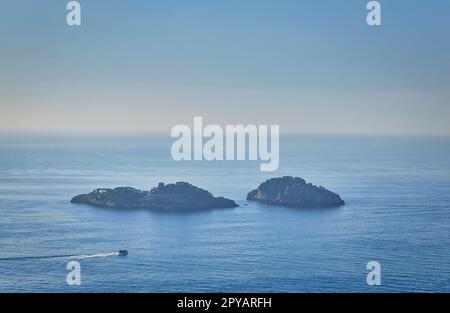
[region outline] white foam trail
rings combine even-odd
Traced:
[[[20,260],[41,259],[61,258],[72,259],[86,259],[102,257],[117,256],[119,256],[119,252],[114,252],[112,253],[101,253],[91,254],[69,255],[60,255],[38,256],[30,256],[16,257],[4,258],[0,258],[0,261],[15,261]]]
[[[99,253],[95,254],[79,255],[67,257],[70,259],[84,259],[97,258],[102,257],[117,256],[119,255],[118,252],[115,252],[111,253]]]

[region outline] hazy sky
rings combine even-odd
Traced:
[[[82,8],[82,27],[66,26],[66,0],[23,1],[19,0],[0,0],[0,129],[76,131],[152,131],[169,132],[172,126],[179,123],[192,123],[193,116],[202,116],[205,123],[230,124],[279,124],[282,132],[319,133],[425,133],[450,134],[450,0],[382,1],[382,27],[369,27],[366,23],[366,0],[214,0],[144,1],[80,0]]]

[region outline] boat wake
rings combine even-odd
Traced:
[[[78,260],[105,257],[116,256],[120,256],[127,255],[127,254],[126,250],[118,250],[120,251],[109,253],[105,253],[85,254],[81,254],[63,255],[59,255],[37,256],[28,256],[18,257],[0,258],[0,261],[16,261],[22,260],[45,259],[55,259],[59,258],[72,259]]]
[[[119,252],[115,252],[111,253],[99,253],[95,254],[79,255],[67,257],[70,259],[86,259],[103,257],[118,256],[119,254]]]

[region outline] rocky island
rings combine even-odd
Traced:
[[[247,200],[258,201],[273,205],[278,205],[290,207],[305,208],[332,207],[341,206],[345,204],[338,194],[330,191],[321,186],[316,186],[310,183],[306,183],[304,179],[297,177],[285,176],[283,177],[270,179],[261,184],[258,188],[248,193]]]
[[[209,192],[185,182],[178,182],[174,184],[168,184],[160,183],[149,191],[138,190],[130,187],[120,187],[112,189],[97,189],[87,194],[78,195],[72,198],[70,202],[90,205],[99,207],[118,208],[135,208],[148,209],[158,211],[176,212],[206,210],[216,208],[233,208],[239,206],[232,200],[221,197],[215,197]]]

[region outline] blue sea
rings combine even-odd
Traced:
[[[417,292],[421,291],[450,292],[450,137],[368,136],[282,136],[280,143],[280,168],[274,173],[260,172],[258,161],[172,161],[170,154],[171,138],[165,135],[23,134],[0,135],[0,292]],[[149,189],[161,182],[169,182],[186,181],[219,195],[233,199],[239,204],[238,208],[186,214],[160,213],[143,210],[104,209],[69,203],[72,196],[101,187],[130,186],[141,189]],[[285,175],[298,176],[338,193],[347,202],[344,207],[323,209],[297,209],[272,206],[246,201],[246,194],[266,179]],[[68,258],[55,258],[4,260],[19,257],[60,255],[62,254],[94,255],[98,257],[80,258],[81,286],[69,286],[66,282]],[[378,261],[381,266],[381,286],[369,286],[366,281],[368,261]],[[106,255],[119,249],[128,249],[128,256]]]

